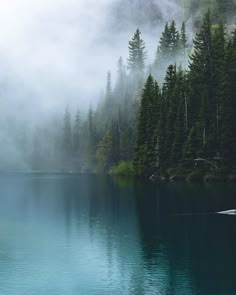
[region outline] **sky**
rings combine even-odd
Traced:
[[[97,101],[106,81],[106,74],[109,69],[115,73],[117,60],[122,55],[126,61],[128,53],[128,42],[139,23],[149,46],[152,52],[149,56],[150,60],[154,52],[154,47],[158,44],[152,44],[154,38],[146,24],[149,20],[147,14],[152,12],[151,19],[155,19],[155,12],[158,18],[160,14],[167,15],[173,14],[177,7],[174,0],[149,0],[149,2],[138,0],[123,1],[119,0],[56,0],[13,0],[9,1],[0,0],[0,103],[14,112],[14,108],[18,113],[23,109],[34,115],[40,110],[50,110],[70,104],[78,105],[78,108],[85,106]],[[146,9],[144,15],[136,9],[139,4],[142,10]]]

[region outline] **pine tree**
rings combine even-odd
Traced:
[[[188,37],[187,39],[186,30],[186,26],[185,22],[183,22],[181,28],[180,38],[181,44],[181,48],[185,50],[186,48],[187,50]]]
[[[169,57],[168,56],[170,53],[171,49],[171,40],[172,42],[171,34],[168,22],[167,22],[161,36],[158,49],[158,55],[160,55],[160,53],[163,57],[165,56]]]
[[[143,73],[145,66],[146,53],[145,50],[145,43],[141,38],[141,33],[139,29],[137,29],[131,41],[129,41],[129,50],[128,67],[130,70],[132,74],[138,74]]]
[[[112,120],[114,116],[115,112],[114,97],[112,87],[111,74],[110,70],[107,74],[106,88],[105,93],[105,101],[102,112],[102,118],[104,122],[105,125],[109,128],[110,128]]]
[[[179,42],[179,48],[184,64],[187,60],[187,54],[188,44],[188,40],[186,32],[186,26],[185,22],[183,22],[181,28]]]
[[[213,93],[213,53],[212,42],[211,19],[209,10],[204,17],[202,26],[200,32],[196,36],[194,43],[194,53],[190,57],[190,72],[189,76],[190,96],[190,127],[192,127],[197,120],[200,124],[199,126],[201,130],[202,136],[202,150],[207,150],[207,146],[210,142],[213,136],[213,125],[214,117],[216,113],[216,104],[215,99]]]
[[[215,27],[212,40],[213,46],[213,81],[214,83],[213,90],[215,98],[216,108],[216,112],[214,117],[213,128],[214,143],[217,150],[219,151],[219,139],[220,131],[222,116],[222,104],[224,103],[225,91],[225,40],[224,25],[222,21]]]
[[[111,134],[112,139],[111,156],[111,164],[112,166],[116,164],[120,161],[120,130],[119,121],[114,121],[114,119],[112,123]]]
[[[192,169],[194,165],[194,161],[197,157],[200,146],[198,132],[199,128],[197,125],[192,127],[188,136],[186,143],[185,142],[183,161],[182,159],[181,165],[186,169]]]
[[[169,26],[170,42],[170,51],[173,57],[176,58],[176,55],[178,50],[179,36],[180,38],[179,33],[176,28],[176,24],[175,21],[172,21],[170,27]]]
[[[220,20],[223,16],[224,21],[227,22],[227,21],[232,19],[233,17],[235,21],[235,16],[236,4],[235,0],[216,0],[217,10],[217,15]]]
[[[135,165],[135,169],[138,174],[151,174],[157,167],[157,137],[156,139],[157,118],[159,94],[159,89],[152,76],[150,74],[145,84],[142,96],[139,114],[138,125],[137,137],[136,152]]]
[[[176,87],[177,77],[176,66],[170,65],[167,70],[162,92],[164,101],[165,101],[165,117],[166,115],[165,124],[165,152],[167,156],[165,160],[165,165],[167,168],[170,164],[170,158],[172,146],[174,135],[174,124],[175,122],[178,105],[177,97],[175,91]]]
[[[118,117],[119,113],[123,107],[127,108],[127,103],[125,106],[125,101],[127,94],[127,83],[126,78],[127,80],[125,68],[123,61],[124,60],[120,57],[118,61],[117,72],[117,79],[114,91],[115,106],[114,106],[116,109],[116,117]]]
[[[68,106],[65,111],[64,117],[63,136],[63,140],[62,144],[64,161],[65,168],[68,169],[70,168],[70,163],[72,156],[73,151],[72,136],[71,117],[71,116]]]
[[[118,88],[120,88],[125,84],[125,80],[126,76],[124,63],[122,57],[120,57],[118,61],[117,73],[118,75],[117,82]]]
[[[181,158],[182,160],[184,144],[186,140],[187,129],[186,126],[186,117],[185,119],[186,113],[185,99],[186,93],[186,84],[185,75],[183,71],[179,70],[177,74],[175,87],[173,93],[174,100],[173,105],[170,112],[172,112],[173,124],[172,129],[173,135],[172,135],[174,140],[172,141],[170,162],[171,166],[175,167],[179,165]]]
[[[78,155],[80,150],[81,145],[80,140],[81,142],[81,130],[80,132],[81,124],[80,113],[78,110],[76,113],[75,120],[73,128],[73,150],[75,155]]]
[[[107,74],[107,79],[106,92],[106,96],[107,104],[110,104],[111,102],[112,91],[111,80],[111,73],[110,70]]]
[[[235,96],[236,90],[236,82],[235,84],[236,78],[236,31],[235,31],[232,39],[227,46],[226,51],[226,66],[225,89],[225,93],[224,100],[222,104],[222,112],[221,135],[221,149],[223,157],[224,165],[226,167],[232,171],[236,172],[236,153],[235,155],[236,147],[236,100]]]
[[[88,114],[88,135],[87,148],[88,166],[89,171],[94,171],[94,170],[96,166],[96,149],[97,137],[95,124],[94,119],[94,113],[92,108],[91,105]]]
[[[98,167],[98,171],[103,173],[108,172],[108,171],[111,166],[112,148],[112,138],[109,132],[107,132],[98,144],[96,151],[96,158]]]

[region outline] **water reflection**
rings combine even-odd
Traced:
[[[16,176],[0,178],[0,294],[7,295],[44,294],[48,295],[107,294],[158,294],[162,295],[195,294],[236,294],[236,288],[234,283],[236,256],[234,252],[236,245],[236,220],[235,216],[203,215],[196,214],[236,208],[235,186],[221,185],[183,184],[154,184],[148,181],[134,179],[87,176],[44,175],[46,176]],[[196,213],[193,215],[180,215],[184,213]]]

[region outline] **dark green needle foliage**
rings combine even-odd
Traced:
[[[145,51],[145,43],[141,38],[141,31],[138,29],[137,29],[131,41],[129,41],[129,50],[128,67],[130,70],[132,74],[139,74],[143,72],[145,67],[146,52]]]
[[[128,45],[129,55],[126,65],[121,57],[118,62],[117,78],[113,85],[110,72],[108,72],[105,91],[102,99],[95,110],[90,109],[86,119],[79,113],[72,113],[66,109],[61,137],[63,161],[63,168],[72,167],[76,170],[84,172],[98,172],[128,175],[132,174],[149,176],[155,173],[172,176],[174,173],[188,175],[200,172],[209,173],[218,173],[223,170],[229,174],[236,173],[236,44],[236,35],[226,17],[230,15],[229,10],[233,8],[233,1],[199,1],[192,6],[193,1],[185,1],[185,5],[190,8],[194,17],[200,12],[205,11],[204,18],[197,24],[193,23],[196,33],[192,41],[189,32],[189,24],[172,21],[165,24],[157,48],[155,60],[148,70],[145,65],[146,58],[145,43],[141,36],[141,31],[137,29]],[[206,160],[204,167],[195,164],[198,157]],[[34,155],[34,167],[38,163],[36,149]],[[210,166],[207,161],[215,164]],[[212,11],[206,9],[210,7]]]
[[[159,110],[158,108],[160,96],[158,95],[160,94],[158,86],[150,74],[145,84],[142,96],[138,120],[137,140],[136,153],[135,164],[135,168],[138,174],[149,174],[153,172],[157,165],[157,140],[156,131],[158,120],[158,114]]]

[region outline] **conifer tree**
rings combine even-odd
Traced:
[[[170,43],[169,48],[170,46],[170,51],[173,57],[175,58],[175,57],[177,53],[179,41],[180,35],[179,37],[179,33],[176,28],[176,24],[175,21],[172,21],[170,26],[169,29],[170,39]]]
[[[117,164],[120,160],[120,128],[118,119],[117,121],[112,120],[114,121],[112,122],[111,135],[112,140],[111,155],[111,161],[112,165]]]
[[[137,29],[131,41],[129,41],[129,50],[128,67],[130,70],[132,74],[138,74],[143,73],[145,66],[146,53],[145,50],[145,43],[141,38],[141,33],[139,29]]]
[[[91,105],[88,114],[88,134],[87,149],[88,165],[88,169],[93,172],[96,166],[96,149],[97,137],[95,124],[94,119],[94,113],[92,108]]]
[[[111,74],[110,70],[107,74],[107,78],[106,93],[106,98],[108,105],[111,101],[112,92],[111,79]]]
[[[198,132],[199,128],[196,123],[196,126],[193,126],[191,129],[186,142],[185,145],[183,155],[183,159],[181,162],[182,167],[186,168],[187,169],[192,169],[194,165],[194,160],[197,158],[200,147]]]
[[[204,17],[202,26],[200,32],[196,36],[194,43],[194,53],[190,57],[190,71],[189,75],[190,91],[190,127],[194,127],[194,122],[198,121],[200,130],[201,128],[202,138],[202,150],[206,150],[209,143],[212,138],[213,134],[213,123],[214,117],[216,113],[216,108],[215,99],[213,93],[213,56],[212,41],[211,20],[210,11],[208,11]]]
[[[186,26],[185,22],[183,22],[181,27],[180,40],[181,44],[181,48],[185,50],[187,47],[188,39],[186,33]]]
[[[171,155],[170,160],[170,166],[177,167],[180,162],[181,158],[182,160],[184,144],[186,140],[186,134],[187,134],[185,114],[186,110],[185,109],[186,84],[184,71],[179,70],[177,74],[175,87],[173,91],[173,96],[174,100],[172,104],[173,104],[170,110],[172,118],[172,122],[173,126],[171,126],[172,130],[172,143],[170,155]]]
[[[185,22],[183,22],[181,28],[179,42],[179,48],[184,64],[187,60],[187,54],[188,44],[188,40],[186,32],[186,26]]]
[[[214,80],[213,90],[215,98],[216,110],[213,126],[214,139],[216,148],[219,149],[219,140],[220,130],[222,118],[222,104],[224,103],[225,89],[225,46],[226,42],[225,41],[224,25],[221,20],[220,23],[216,26],[214,31],[212,40],[213,46],[213,82]]]
[[[126,72],[122,57],[120,57],[118,61],[117,72],[117,80],[114,91],[115,105],[116,103],[115,108],[117,109],[116,116],[118,116],[118,112],[125,106],[126,109],[127,107],[127,105],[125,105],[125,100],[127,96]]]
[[[236,90],[236,82],[235,84],[236,78],[236,31],[235,31],[232,39],[227,46],[226,51],[226,66],[225,89],[225,93],[224,100],[222,104],[222,112],[221,135],[221,149],[223,157],[224,166],[231,170],[236,171],[236,152],[235,154],[236,148],[236,100],[235,96]]]
[[[70,163],[72,155],[73,150],[72,135],[71,119],[71,115],[68,106],[65,111],[64,117],[63,136],[63,140],[62,145],[63,151],[64,163],[66,168],[70,166]]]
[[[142,96],[139,114],[138,124],[136,152],[135,165],[136,170],[138,174],[149,174],[153,172],[156,168],[157,164],[157,151],[156,147],[157,143],[157,139],[155,135],[157,126],[157,117],[159,93],[159,89],[152,76],[150,74],[145,84]]]
[[[161,36],[158,49],[159,52],[157,52],[163,56],[168,56],[170,54],[171,42],[172,41],[171,34],[168,22],[167,22]]]
[[[81,138],[81,134],[80,130],[81,126],[80,113],[81,112],[77,111],[75,117],[75,119],[73,129],[73,148],[74,154],[78,156],[79,150],[80,150],[81,142],[80,144]]]

